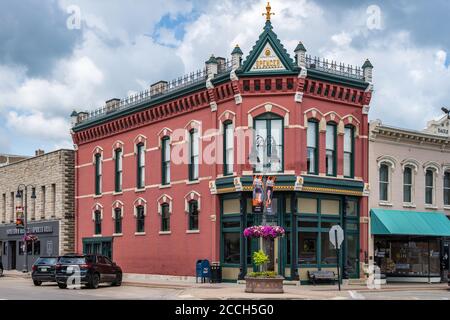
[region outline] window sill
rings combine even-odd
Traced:
[[[403,203],[403,207],[406,208],[416,208],[416,204],[412,203]]]
[[[135,191],[135,193],[142,193],[146,191],[146,190],[145,186],[144,188],[139,188],[141,189],[136,188]]]
[[[103,195],[101,194],[99,195],[94,195],[93,198],[96,199],[103,197]]]
[[[186,230],[186,234],[199,234],[200,232],[200,230]]]
[[[425,204],[425,209],[436,210],[438,209],[438,207],[433,205],[427,204]]]
[[[123,235],[123,233],[113,233],[113,235],[111,236],[116,237],[122,237]]]
[[[442,208],[444,208],[444,210],[450,210],[450,206],[446,205]]]
[[[135,232],[134,235],[137,236],[145,236],[146,234],[146,232]]]
[[[100,238],[103,236],[100,234],[96,234],[92,236],[95,238]]]
[[[393,205],[392,203],[388,202],[381,201],[380,203],[379,201],[379,205],[382,206],[392,207]]]
[[[171,231],[161,231],[160,230],[159,235],[170,235],[171,233]]]
[[[164,189],[172,187],[172,185],[171,184],[167,184],[165,185],[161,185],[160,184],[159,189]]]
[[[201,182],[198,180],[194,180],[186,182],[187,185],[199,184]]]
[[[121,192],[113,192],[112,196],[113,195],[114,196],[123,195],[123,191],[119,191]]]

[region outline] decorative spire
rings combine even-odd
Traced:
[[[238,54],[243,55],[243,53],[239,46],[240,45],[236,45],[236,46],[232,52],[231,54],[233,55],[234,54]]]
[[[270,2],[268,2],[266,8],[266,13],[261,14],[264,16],[266,16],[266,21],[269,22],[271,21],[271,16],[274,15],[275,15],[275,13],[271,13],[271,9],[272,9],[270,5]]]

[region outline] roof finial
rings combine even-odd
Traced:
[[[269,22],[270,22],[272,14],[273,15],[275,15],[275,13],[271,13],[271,9],[272,9],[270,5],[270,2],[268,2],[266,8],[266,13],[261,14],[264,16],[266,16],[266,21]]]

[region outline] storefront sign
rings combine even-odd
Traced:
[[[32,227],[28,228],[28,233],[34,234],[51,233],[53,232],[53,227],[51,226],[34,226],[36,227]],[[25,230],[24,229],[20,229],[12,228],[13,229],[8,229],[6,230],[6,234],[9,236],[17,235],[21,235],[25,234]]]
[[[252,71],[263,71],[282,70],[286,70],[279,57],[278,57],[269,43],[267,43],[252,68]]]
[[[263,211],[263,185],[262,176],[258,175],[260,176],[255,175],[253,181],[253,197],[252,201],[253,213],[262,213]]]
[[[275,182],[276,178],[272,176],[270,176],[267,178],[266,185],[265,199],[266,211],[268,214],[272,213],[272,203],[274,187]]]

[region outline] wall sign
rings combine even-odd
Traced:
[[[251,71],[265,71],[282,70],[286,70],[286,69],[280,59],[276,54],[273,49],[269,43],[267,43],[252,68]]]
[[[36,227],[32,227],[28,228],[28,233],[34,234],[51,233],[53,232],[53,227],[51,226],[34,226]],[[20,229],[12,228],[6,230],[6,234],[9,236],[16,235],[21,235],[25,234],[25,230],[24,229]]]

